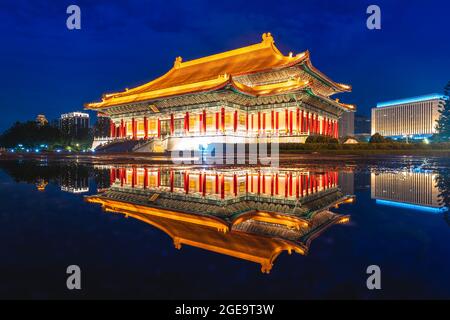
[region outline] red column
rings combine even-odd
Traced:
[[[238,122],[238,112],[236,109],[234,113],[233,126],[234,132],[237,132]]]
[[[271,175],[271,196],[275,195],[274,194],[274,178],[272,173]]]
[[[199,192],[203,194],[203,174],[201,173],[199,173]]]
[[[169,180],[170,188],[170,192],[173,192],[174,190],[174,174],[173,170],[170,170],[170,176]]]
[[[206,110],[203,110],[203,133],[206,134],[206,124],[207,126],[206,117]]]
[[[277,134],[278,134],[279,126],[279,112],[277,111],[275,116],[276,120],[276,128],[275,126],[276,130]]]
[[[161,136],[161,121],[158,117],[157,124],[157,135],[159,139]]]
[[[309,127],[309,112],[306,112],[306,116],[305,123],[306,123],[305,132],[308,132],[310,128]]]
[[[220,119],[219,114],[220,113],[216,112],[216,119],[215,117],[216,123],[216,133],[220,132],[219,131],[219,127]]]
[[[300,177],[297,173],[296,178],[296,198],[298,199],[300,194],[299,193],[300,189],[299,191],[300,183]]]
[[[249,126],[249,116],[247,112],[246,113],[246,131],[248,134]]]
[[[225,108],[221,108],[221,127],[222,133],[225,133]]]
[[[302,132],[306,131],[304,129],[304,110],[302,110],[301,113],[301,122],[300,126],[301,128],[301,132]]]
[[[288,192],[289,186],[288,182],[289,178],[288,180],[288,175],[286,172],[285,177],[285,197],[289,196],[288,195]]]
[[[289,114],[288,109],[285,109],[285,133],[288,134],[289,132]]]
[[[271,129],[273,135],[273,133],[275,128],[274,121],[275,123],[274,119],[275,121],[274,116],[274,110],[272,110],[271,113]]]
[[[291,136],[293,133],[293,111],[290,111],[290,114],[289,119],[290,117],[289,126],[289,130]]]
[[[262,116],[262,129],[265,134],[266,126],[266,113],[263,113]]]
[[[206,178],[207,180],[206,172],[203,176],[202,187],[202,196],[205,197],[206,193]]]
[[[236,197],[238,192],[237,187],[238,189],[237,181],[237,177],[235,173],[233,176],[233,186],[234,194]]]
[[[279,193],[279,185],[278,172],[275,176],[275,194],[278,195]]]
[[[188,133],[190,128],[189,127],[189,112],[186,112],[185,119],[185,129],[186,133]]]
[[[148,168],[144,168],[144,189],[146,189],[148,185]]]
[[[262,176],[262,192],[264,195],[266,191],[265,188],[266,190],[265,186],[266,188],[265,183],[266,179],[265,179],[266,177],[264,173]]]
[[[173,135],[174,133],[174,115],[172,112],[170,115],[170,134]]]
[[[218,194],[219,194],[219,176],[216,172],[215,179],[215,193]]]
[[[340,123],[336,122],[336,138],[339,138],[339,124]]]
[[[246,195],[248,192],[248,173],[246,173],[245,188]]]
[[[148,121],[147,117],[144,117],[144,139],[148,139]]]
[[[224,199],[225,197],[225,178],[223,174],[221,176],[221,199]]]
[[[112,185],[115,181],[115,169],[111,168],[110,171],[110,185]]]
[[[297,108],[296,115],[296,125],[297,135],[300,131],[300,110],[301,109]]]
[[[260,194],[261,190],[261,176],[260,172],[258,172],[257,187],[257,191],[258,195]]]
[[[122,118],[121,121],[119,129],[119,137],[122,138],[123,138],[123,132],[124,122]]]
[[[114,138],[115,128],[114,123],[110,118],[110,135],[108,135],[112,138]]]
[[[136,167],[132,167],[132,188],[134,188],[136,184],[136,175],[137,177]]]
[[[257,126],[258,130],[258,134],[260,134],[261,126],[261,114],[259,110],[258,112],[257,124],[258,128]]]
[[[304,175],[301,175],[300,178],[300,193],[303,198],[304,192]]]
[[[289,195],[292,196],[293,190],[292,174],[291,172],[289,175]]]
[[[136,138],[136,121],[133,117],[132,119],[132,139],[135,140],[136,140],[137,136]]]
[[[199,120],[199,133],[201,134],[203,131],[203,114],[199,114],[198,118]]]

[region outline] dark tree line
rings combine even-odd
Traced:
[[[0,136],[0,147],[13,148],[20,144],[26,147],[33,147],[45,144],[49,146],[50,148],[54,146],[69,146],[78,143],[84,145],[88,145],[93,142],[88,128],[76,137],[67,136],[57,127],[46,125],[39,125],[33,121],[28,121],[26,122],[16,122]]]

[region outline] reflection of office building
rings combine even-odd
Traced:
[[[283,55],[276,47],[270,33],[265,33],[260,43],[190,61],[183,61],[181,57],[176,58],[173,67],[164,75],[141,86],[110,94],[105,94],[100,102],[86,104],[87,109],[99,111],[111,117],[110,137],[115,140],[130,139],[137,140],[142,139],[149,140],[149,144],[142,147],[144,151],[197,149],[202,145],[212,143],[250,143],[257,142],[259,138],[276,136],[282,143],[303,143],[309,135],[324,135],[338,138],[338,119],[345,112],[354,111],[354,106],[342,103],[330,97],[336,94],[351,91],[350,86],[335,82],[312,65],[308,51],[297,54]]]
[[[338,187],[338,172],[301,172],[290,170],[281,170],[273,171],[269,169],[253,170],[188,170],[165,168],[131,168],[111,168],[111,188],[100,194],[85,198],[88,202],[101,204],[107,212],[117,212],[140,220],[160,229],[172,237],[175,247],[179,249],[183,244],[259,263],[263,272],[269,272],[277,256],[283,251],[307,254],[310,242],[328,227],[334,224],[348,221],[349,217],[333,213],[328,208],[352,199],[344,196]]]
[[[371,197],[379,204],[395,206],[432,212],[440,212],[445,210],[439,202],[439,190],[436,184],[436,174],[430,172],[420,171],[405,171],[403,172],[382,172],[378,173],[372,172],[371,177]]]
[[[74,138],[82,138],[86,137],[89,131],[89,114],[85,113],[77,112],[71,112],[73,113],[62,114],[60,120],[60,128],[64,135]]]
[[[353,137],[355,132],[354,127],[355,113],[353,112],[347,112],[343,114],[339,120],[339,137],[345,137],[349,136]]]
[[[341,190],[344,195],[353,195],[354,193],[355,174],[353,170],[349,170],[345,171],[339,171],[338,176],[339,186]]]
[[[377,107],[372,109],[372,134],[378,133],[384,136],[391,137],[395,139],[404,138],[422,139],[430,136],[436,132],[436,122],[439,117],[439,102],[446,97],[439,94],[432,94],[423,96],[380,103],[377,104]]]
[[[89,174],[86,168],[72,167],[68,167],[60,174],[60,182],[61,190],[66,192],[75,193],[85,193],[89,191]]]

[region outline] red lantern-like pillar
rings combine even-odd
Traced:
[[[148,138],[148,121],[147,117],[144,117],[144,139],[147,140]]]

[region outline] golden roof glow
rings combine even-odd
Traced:
[[[262,42],[256,44],[193,60],[184,62],[181,57],[177,57],[171,70],[162,76],[146,84],[117,93],[103,94],[102,102],[85,104],[86,109],[96,109],[111,106],[144,101],[178,95],[214,90],[232,82],[233,86],[239,91],[246,94],[257,96],[281,93],[300,88],[308,83],[294,80],[276,84],[252,87],[246,86],[231,79],[237,76],[254,73],[289,67],[304,62],[322,78],[327,81],[338,90],[350,90],[349,86],[338,84],[332,81],[313,67],[309,61],[309,51],[294,55],[284,56],[275,46],[271,33],[263,33]]]

